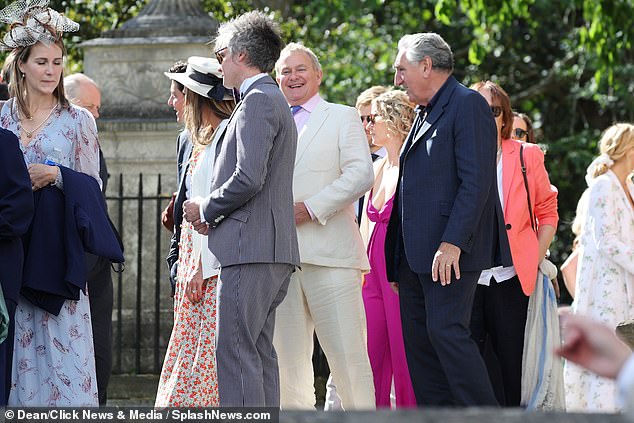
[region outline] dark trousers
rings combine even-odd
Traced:
[[[220,406],[225,407],[259,406],[280,407],[279,371],[276,353],[273,344],[273,338],[275,322],[275,311],[286,295],[293,267],[292,265],[277,263],[255,263],[230,266],[221,269],[218,292],[219,297],[217,351],[216,355]]]
[[[472,337],[477,343],[483,357],[487,357],[487,365],[492,383],[500,388],[498,392],[498,399],[502,405],[514,407],[520,406],[521,389],[522,358],[524,342],[524,332],[526,323],[528,302],[529,298],[522,291],[519,279],[515,276],[509,280],[498,283],[492,278],[489,286],[477,285],[471,321],[471,327]]]
[[[14,342],[15,323],[14,318],[17,305],[13,300],[5,299],[6,304],[9,317],[9,327],[7,337],[0,345],[0,370],[1,374],[0,383],[0,406],[6,406],[8,399],[11,385],[12,367],[12,362]]]
[[[486,367],[470,334],[469,325],[475,289],[480,272],[461,272],[461,280],[452,279],[451,284],[443,286],[439,282],[433,282],[430,274],[417,274],[411,270],[403,254],[398,270],[399,278],[399,292],[405,349],[412,382],[418,406],[496,406],[497,402],[488,376]]]
[[[94,347],[99,405],[105,405],[107,401],[107,390],[112,368],[112,322],[113,300],[113,283],[111,273],[110,260],[100,257],[96,258],[92,256],[94,265],[90,268],[88,278],[88,293],[90,308]]]

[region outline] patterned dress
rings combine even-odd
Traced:
[[[594,180],[589,190],[588,209],[581,237],[577,278],[576,295],[572,307],[573,312],[591,317],[613,328],[623,321],[634,318],[634,211],[620,182],[612,170]],[[599,377],[567,361],[564,372],[567,411],[580,411],[613,412],[618,410],[616,403],[616,385],[614,381]],[[634,185],[630,179],[627,184],[630,194],[634,196]]]
[[[76,406],[98,406],[98,402],[93,341],[88,297],[81,292],[79,301],[66,300],[58,316],[53,315],[35,306],[27,300],[20,298],[15,315],[15,335],[11,389],[8,404],[12,406],[47,406],[51,407]],[[57,108],[44,126],[27,145],[20,144],[27,163],[43,163],[47,157],[53,154],[61,165],[92,176],[99,181],[99,150],[96,125],[92,116],[84,109],[71,106],[67,109]],[[0,125],[20,136],[21,128],[16,109],[12,115],[13,100],[5,104],[0,112]]]
[[[216,299],[217,277],[209,278],[205,281],[203,299],[197,303],[192,303],[185,295],[187,284],[199,270],[201,254],[194,254],[193,225],[183,219],[179,249],[177,279],[174,298],[174,324],[162,370],[155,405],[157,407],[218,407],[219,400],[215,351],[216,347],[217,314]],[[201,149],[193,153],[187,172],[191,177],[201,157]]]

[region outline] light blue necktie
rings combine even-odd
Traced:
[[[291,111],[293,116],[297,114],[302,108],[302,106],[298,105],[294,106],[290,106]]]

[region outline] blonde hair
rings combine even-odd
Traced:
[[[360,107],[367,106],[371,105],[372,100],[390,90],[390,88],[384,86],[376,85],[378,86],[373,86],[365,90],[357,97],[356,101],[355,108],[359,109]]]
[[[601,155],[605,154],[611,160],[615,162],[623,158],[628,151],[634,147],[634,125],[623,123],[617,123],[605,130],[599,143],[599,148]],[[591,176],[595,178],[607,172],[609,168],[608,163],[600,163],[594,169]]]
[[[221,119],[228,119],[230,116],[235,106],[235,100],[226,100],[218,101],[202,96],[191,90],[185,89],[185,96],[184,119],[186,129],[189,131],[192,142],[197,146],[204,146],[210,143],[212,139],[214,128],[206,121],[205,116],[206,112],[211,112]]]
[[[372,100],[372,105],[376,107],[377,114],[381,116],[385,121],[387,126],[388,131],[393,132],[403,140],[407,137],[414,119],[414,108],[406,93],[400,90],[392,90],[384,93]]]

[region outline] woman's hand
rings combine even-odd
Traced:
[[[193,303],[197,303],[203,298],[206,287],[206,283],[203,279],[202,274],[202,269],[200,265],[199,265],[198,269],[192,279],[188,282],[185,293],[187,298]]]
[[[43,164],[30,164],[28,167],[29,174],[33,191],[36,191],[42,188],[55,182],[59,169],[57,166],[51,166]]]

